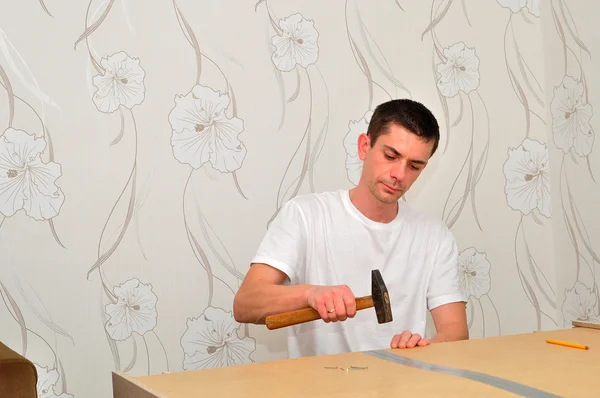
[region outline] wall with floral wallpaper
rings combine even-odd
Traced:
[[[468,319],[472,338],[568,327],[573,319],[599,320],[598,278],[600,222],[598,214],[600,159],[595,143],[594,102],[600,93],[593,55],[600,53],[598,34],[588,16],[597,5],[590,0],[394,1],[345,0],[336,2],[265,0],[255,2],[174,0],[145,4],[128,0],[54,1],[13,2],[0,16],[0,340],[37,364],[39,397],[104,397],[110,395],[112,369],[139,375],[236,365],[285,358],[285,330],[269,331],[262,326],[237,324],[232,317],[232,299],[266,230],[285,200],[305,193],[353,187],[362,169],[356,151],[356,137],[365,130],[375,105],[393,98],[411,98],[427,105],[437,115],[443,132],[439,151],[404,200],[444,220],[457,238],[462,285],[469,296]]]

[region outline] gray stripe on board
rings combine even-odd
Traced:
[[[461,377],[485,384],[517,394],[526,397],[536,398],[561,397],[557,395],[553,394],[525,385],[508,380],[486,374],[472,371],[428,363],[405,357],[382,350],[376,351],[367,351],[363,353],[382,359],[423,370],[427,370],[451,375]]]

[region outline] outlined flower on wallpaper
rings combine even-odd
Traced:
[[[192,27],[175,1],[173,5],[176,17],[185,38],[193,49],[197,65],[195,80],[188,93],[175,95],[174,104],[168,116],[171,129],[171,145],[174,158],[181,163],[190,166],[191,170],[183,189],[182,206],[184,226],[189,244],[196,259],[206,272],[208,281],[207,306],[212,307],[215,280],[221,282],[227,291],[231,292],[231,303],[244,275],[236,267],[227,250],[202,212],[193,177],[200,170],[210,168],[225,175],[230,174],[237,190],[243,198],[247,199],[239,184],[236,173],[243,165],[247,150],[240,136],[245,130],[243,118],[239,117],[234,91],[227,76],[215,61],[201,51],[199,42]],[[217,82],[202,83],[202,60],[208,60],[223,78],[224,91],[216,89]],[[220,269],[212,267],[215,259],[229,275],[219,276]],[[248,337],[249,329],[246,324],[243,331]],[[193,209],[188,209],[187,201],[193,203]],[[200,235],[210,252],[204,249]]]
[[[105,326],[108,333],[112,339],[121,341],[130,337],[134,332],[142,336],[147,332],[153,330],[157,323],[158,313],[156,307],[157,301],[157,297],[150,284],[143,284],[136,278],[132,278],[115,287],[113,293],[118,301],[109,303],[105,307],[108,320]]]
[[[296,68],[297,65],[304,68],[316,63],[319,55],[318,40],[319,35],[314,26],[314,21],[304,18],[301,14],[297,13],[281,19],[278,24],[280,29],[278,33],[270,39],[274,49],[272,56],[272,61],[277,69],[284,72],[288,72]]]
[[[457,42],[448,47],[443,48],[443,53],[445,60],[436,65],[436,70],[439,76],[437,82],[437,86],[440,92],[444,97],[453,98],[461,92],[468,94],[478,88],[480,81],[479,66],[480,62],[478,57],[474,48],[468,47],[462,42]]]
[[[171,142],[175,158],[183,164],[187,164],[196,170],[208,162],[215,169],[223,173],[233,172],[241,168],[247,152],[245,145],[240,141],[239,136],[244,130],[244,121],[237,117],[229,117],[225,114],[231,103],[229,95],[201,85],[195,85],[187,95],[175,95],[175,106],[169,115],[169,119],[172,129]]]
[[[591,153],[595,138],[590,121],[592,117],[593,111],[592,105],[583,97],[584,91],[583,83],[571,76],[564,76],[563,81],[558,85],[554,87],[551,105],[552,128],[555,145],[566,154],[573,149],[576,154],[581,157],[586,157]]]
[[[256,4],[255,8],[264,3],[271,26],[274,32],[270,37],[269,44],[271,55],[271,61],[280,92],[282,114],[279,129],[284,125],[286,119],[287,105],[307,95],[306,121],[302,137],[298,142],[294,152],[287,165],[279,184],[276,201],[276,209],[267,223],[267,228],[279,212],[283,204],[288,200],[298,195],[306,180],[308,184],[308,190],[314,193],[314,166],[319,157],[326,138],[329,121],[329,89],[317,64],[319,59],[319,33],[315,21],[297,12],[278,19],[272,9],[269,0],[261,0]],[[315,104],[324,96],[326,103],[326,108],[320,113],[325,113],[324,121],[320,128],[318,135],[314,135],[314,124]],[[285,80],[289,77],[295,81],[295,91],[287,98]],[[324,95],[318,94],[316,83],[313,78],[314,73],[318,74],[322,84]],[[306,84],[306,94],[302,90]]]
[[[101,59],[100,65],[104,69],[102,73],[94,76],[93,81],[96,91],[92,98],[94,103],[99,111],[105,113],[113,113],[121,106],[129,110],[143,102],[145,97],[145,87],[144,83],[145,73],[144,69],[140,65],[140,60],[137,58],[133,58],[123,51],[121,51]]]
[[[530,13],[536,17],[540,18],[540,0],[497,0],[498,4],[499,4],[503,7],[510,9],[513,13],[517,13],[526,8]]]
[[[429,24],[422,33],[422,38],[429,33],[432,39],[432,72],[436,83],[436,87],[444,115],[445,135],[445,143],[442,153],[446,151],[450,142],[451,130],[463,123],[467,123],[470,130],[470,139],[466,156],[447,196],[442,213],[442,218],[450,229],[457,222],[469,199],[477,227],[483,231],[479,218],[477,209],[476,188],[482,177],[486,167],[489,150],[490,136],[490,122],[487,107],[479,91],[481,77],[479,72],[480,62],[476,49],[463,41],[457,41],[448,45],[443,45],[437,35],[436,28],[442,22],[452,4],[449,0],[435,8],[435,1],[432,1]],[[450,118],[451,114],[449,104],[458,102],[458,111],[454,122],[450,125]],[[463,13],[470,26],[465,4],[463,2]],[[481,133],[475,131],[486,131],[486,137]],[[483,121],[479,118],[480,114],[484,115]],[[460,187],[459,178],[464,181]],[[442,138],[444,132],[442,127]],[[481,139],[484,143],[480,144]]]
[[[550,218],[552,214],[550,187],[550,172],[548,164],[548,151],[546,146],[537,141],[526,138],[518,148],[508,148],[508,158],[504,165],[504,173],[506,178],[505,191],[508,205],[514,210],[520,211],[523,215],[529,215],[535,208],[544,216]]]
[[[44,137],[37,137],[22,130],[7,128],[0,137],[0,214],[6,217],[12,217],[17,211],[22,210],[30,217],[38,221],[50,219],[58,215],[65,199],[62,191],[56,184],[57,179],[62,175],[60,165],[54,162],[43,162],[41,156],[47,145]]]
[[[508,148],[507,158],[503,166],[503,172],[505,176],[505,193],[508,206],[521,214],[515,233],[514,244],[514,252],[518,275],[524,291],[535,310],[537,330],[542,330],[542,314],[556,326],[556,297],[553,287],[545,272],[538,264],[530,248],[525,226],[525,222],[530,219],[537,225],[544,226],[539,216],[549,219],[552,217],[550,176],[549,168],[548,149],[546,145],[526,137],[517,148]]]
[[[358,154],[358,139],[361,134],[366,134],[370,120],[374,112],[369,109],[361,119],[355,121],[351,120],[348,124],[348,131],[344,137],[343,144],[346,151],[346,160],[345,165],[349,181],[354,185],[358,185],[362,173],[363,163]]]
[[[494,334],[501,335],[501,328],[499,316],[495,305],[489,296],[491,285],[491,265],[485,252],[479,252],[475,247],[468,247],[460,252],[458,256],[458,261],[459,277],[461,290],[467,298],[467,309],[469,333],[471,337],[478,334],[482,337],[486,337]],[[489,312],[494,313],[491,318]]]
[[[237,334],[242,325],[234,320],[232,312],[216,307],[208,306],[200,316],[186,320],[187,328],[179,341],[184,352],[183,370],[191,370],[248,364],[254,362],[251,358],[251,354],[255,351],[256,347],[255,339],[247,336],[240,338]]]
[[[115,366],[123,372],[129,372],[137,362],[140,354],[136,335],[142,340],[144,349],[141,354],[146,356],[146,374],[152,373],[151,367],[153,362],[158,361],[158,355],[154,356],[147,341],[149,333],[160,346],[167,370],[169,370],[169,359],[164,345],[154,330],[158,322],[157,297],[150,283],[143,283],[137,278],[133,277],[109,289],[105,287],[105,292],[110,301],[103,307],[102,319],[109,344],[118,362],[115,358]],[[133,353],[129,364],[121,368],[120,363],[119,345],[124,343],[131,344]]]
[[[478,252],[475,248],[469,247],[459,253],[458,262],[461,290],[468,297],[472,297],[479,299],[484,295],[489,293],[491,286],[491,279],[490,275],[491,265],[487,259],[486,254]]]
[[[73,398],[74,396],[65,392],[57,393],[56,391],[57,383],[59,378],[59,374],[56,369],[52,369],[46,366],[41,366],[36,363],[34,363],[37,375],[37,379],[36,388],[38,398]]]
[[[572,327],[572,321],[577,320],[596,323],[600,322],[600,312],[598,306],[598,291],[591,289],[579,281],[576,281],[571,289],[565,289],[565,298],[562,307],[563,325],[566,329]]]

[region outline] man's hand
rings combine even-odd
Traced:
[[[309,291],[307,299],[308,305],[317,311],[325,322],[331,322],[344,321],[348,318],[353,318],[356,314],[356,305],[355,296],[348,286],[344,285],[338,286],[314,286]]]
[[[390,346],[392,348],[412,348],[416,346],[425,346],[430,344],[430,340],[422,337],[418,334],[413,334],[407,330],[400,334],[396,334],[392,339]]]

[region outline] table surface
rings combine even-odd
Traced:
[[[355,394],[362,397],[380,397],[389,395],[462,397],[467,396],[514,397],[519,395],[504,389],[456,375],[408,366],[359,352],[343,354],[273,361],[219,368],[129,378],[160,396],[178,398],[222,394],[229,397],[341,397]],[[410,349],[387,349],[379,352],[396,355],[415,361],[472,371],[503,379],[508,384],[514,382],[543,391],[535,396],[545,396],[543,392],[563,396],[600,396],[600,330],[585,328],[567,329],[436,344]],[[554,339],[589,345],[589,351],[550,344],[545,339]],[[351,369],[358,366],[365,369]]]

